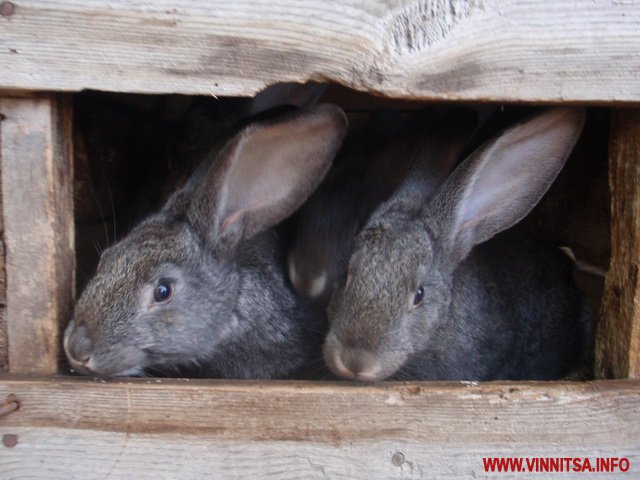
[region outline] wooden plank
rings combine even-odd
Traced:
[[[5,306],[6,304],[6,282],[5,259],[4,230],[3,215],[0,213],[0,371],[3,372],[8,371],[8,346],[7,335],[6,312]],[[1,129],[1,123],[3,118],[0,113],[0,153],[1,151],[2,140]],[[0,180],[0,212],[3,210],[2,205],[2,189]],[[0,179],[1,177],[1,164],[0,166]]]
[[[0,372],[4,372],[8,371],[8,345],[7,336],[6,313],[6,309],[3,304],[0,308]]]
[[[21,0],[0,17],[0,88],[75,91],[87,88],[123,92],[250,95],[275,82],[332,81],[359,90],[405,99],[476,100],[542,102],[640,102],[640,0],[551,0],[369,0],[240,0],[236,1],[158,0],[152,2],[137,0]]]
[[[29,98],[0,98],[0,112],[5,117],[1,125],[0,160],[2,182],[7,284],[6,291],[6,311],[9,358],[9,371],[16,373],[53,373],[57,371],[61,330],[69,315],[74,292],[73,206],[72,193],[71,110],[68,98],[45,95]]]
[[[640,381],[573,383],[429,383],[358,385],[345,383],[189,381],[185,380],[133,379],[109,382],[70,378],[17,380],[7,376],[0,384],[0,401],[12,393],[21,401],[19,410],[0,419],[0,434],[17,441],[16,448],[2,448],[0,470],[9,478],[251,478],[425,478],[475,478],[484,476],[483,457],[590,457],[627,457],[631,470],[618,478],[633,478],[640,474]],[[583,472],[564,472],[562,478],[582,478]],[[499,478],[515,478],[501,472]]]
[[[8,371],[8,344],[7,335],[6,312],[6,285],[5,256],[4,231],[3,215],[0,213],[0,372],[4,372]],[[3,116],[0,112],[0,153],[2,146],[2,137],[1,132]],[[0,180],[0,212],[3,211],[2,204],[3,197],[1,184]],[[0,179],[2,174],[0,165]]]
[[[609,172],[612,200],[612,256],[610,268],[606,276],[602,315],[596,341],[596,367],[597,375],[602,378],[640,378],[640,109],[622,109],[613,111],[610,137]]]

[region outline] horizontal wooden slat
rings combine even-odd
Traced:
[[[0,22],[0,89],[11,89],[76,91],[87,88],[114,91],[227,95],[250,95],[273,83],[285,81],[330,80],[353,88],[400,98],[551,102],[640,102],[640,1],[582,0],[567,1],[509,0],[249,0],[226,1],[172,0],[141,1],[121,0],[13,0],[14,8],[6,8]]]
[[[573,383],[429,383],[362,385],[344,383],[189,381],[185,380],[135,379],[109,382],[67,378],[49,380],[6,378],[0,381],[0,402],[11,393],[20,399],[20,410],[0,418],[0,434],[18,442],[15,447],[0,447],[0,470],[5,478],[275,478],[484,478],[483,457],[591,457],[627,457],[632,468],[622,478],[635,478],[640,472],[640,381]],[[561,478],[584,478],[584,472],[564,472]],[[515,478],[505,474],[496,474],[500,478]]]

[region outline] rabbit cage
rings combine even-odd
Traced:
[[[539,2],[527,0],[260,1],[129,1],[17,0],[0,2],[0,148],[3,261],[0,279],[0,478],[223,478],[256,475],[273,478],[470,478],[493,475],[484,462],[492,458],[626,459],[612,474],[632,477],[640,472],[640,231],[638,211],[640,196],[640,1],[588,0]],[[163,195],[167,177],[182,178],[181,165],[171,165],[171,141],[184,132],[180,115],[196,104],[223,114],[272,84],[328,83],[319,101],[339,104],[353,118],[378,109],[411,110],[434,104],[493,105],[505,115],[563,103],[588,107],[587,124],[572,156],[547,195],[527,219],[528,225],[558,244],[570,246],[582,267],[579,282],[588,293],[597,322],[592,376],[551,382],[428,382],[248,381],[169,378],[94,378],[69,375],[60,341],[76,296],[98,261],[93,244],[108,242],[151,209]],[[562,478],[580,477],[585,472],[567,467]]]

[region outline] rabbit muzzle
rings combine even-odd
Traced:
[[[325,362],[329,369],[335,374],[346,379],[368,382],[374,382],[383,380],[397,371],[406,362],[406,353],[399,351],[381,351],[364,348],[346,341],[342,341],[334,332],[330,332],[326,338],[323,350]]]
[[[71,368],[77,373],[84,375],[113,376],[133,376],[142,373],[146,354],[140,349],[129,345],[116,344],[105,347],[94,343],[89,337],[87,328],[83,325],[72,321],[66,329],[63,343],[64,349]]]

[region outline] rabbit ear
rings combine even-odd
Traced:
[[[247,239],[274,225],[293,213],[316,187],[327,171],[343,140],[347,127],[346,115],[337,106],[319,105],[285,117],[274,122],[253,124],[236,135],[222,150],[195,191],[187,209],[187,219],[211,246],[233,247],[243,239]]]
[[[437,119],[427,135],[413,135],[419,139],[413,145],[410,154],[414,157],[413,164],[406,179],[394,198],[407,202],[421,206],[432,197],[454,168],[477,124],[477,116],[472,110],[464,109],[458,109]]]
[[[580,135],[585,115],[583,108],[554,108],[508,130],[482,147],[465,160],[447,180],[426,210],[440,225],[440,231],[447,250],[455,262],[463,260],[474,245],[485,241],[521,220],[537,203],[552,184]]]
[[[387,163],[397,158],[409,158],[410,167],[404,179],[387,204],[391,209],[401,205],[403,210],[413,210],[422,208],[431,198],[454,168],[478,123],[478,116],[472,109],[457,109],[435,119],[427,112],[419,115],[410,121],[403,135],[380,154]]]
[[[271,85],[257,94],[250,103],[248,115],[257,115],[273,108],[283,106],[289,106],[306,107],[315,104],[328,87],[328,84],[313,82],[308,82],[303,84],[297,83],[280,83]]]
[[[173,217],[184,217],[185,213],[188,208],[194,193],[208,172],[210,162],[205,160],[197,167],[184,184],[179,189],[172,193],[163,206],[162,211],[165,215]]]

